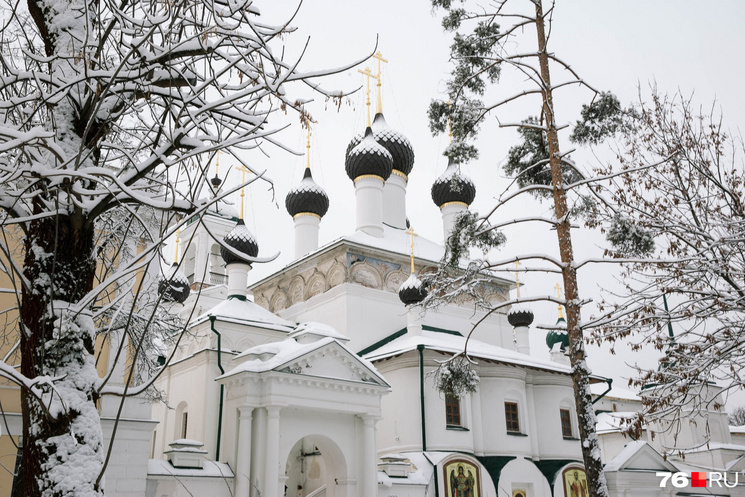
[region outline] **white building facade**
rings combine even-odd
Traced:
[[[325,192],[313,180],[309,165],[301,183],[288,194],[286,206],[296,225],[295,261],[262,280],[246,285],[251,264],[257,261],[258,245],[242,224],[224,212],[211,212],[181,240],[192,240],[184,265],[192,289],[202,289],[197,311],[181,344],[156,384],[168,401],[153,405],[153,418],[158,421],[151,442],[146,494],[150,497],[193,495],[252,497],[580,497],[587,495],[570,372],[557,337],[550,361],[532,356],[528,339],[532,314],[524,308],[490,314],[469,341],[469,353],[480,380],[476,391],[457,398],[443,396],[436,388],[433,373],[442,362],[461,352],[477,312],[467,299],[424,313],[402,294],[408,283],[435,267],[443,254],[443,245],[419,237],[413,245],[406,230],[405,195],[414,153],[405,137],[387,127],[380,113],[367,132],[354,138],[347,152],[346,170],[356,190],[357,228],[352,234],[318,247],[318,227],[330,204]],[[640,409],[639,397],[607,393],[603,377],[595,377],[601,422],[599,428],[612,496],[701,495],[678,489],[660,489],[657,472],[736,470],[744,462],[745,449],[730,438],[725,414],[713,412],[706,422],[721,448],[689,453],[685,462],[661,458],[661,442],[624,439],[614,413]],[[475,194],[475,185],[452,163],[432,188],[433,199],[443,214],[444,237],[452,229],[455,213],[466,211]],[[513,282],[491,276],[481,287],[483,298],[494,303],[507,301]],[[742,487],[718,489],[715,495],[745,495]],[[193,291],[183,308],[188,309],[195,296]]]

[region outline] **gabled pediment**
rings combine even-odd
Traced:
[[[261,373],[278,372],[307,377],[316,380],[340,380],[374,385],[389,388],[388,384],[371,363],[361,358],[333,337],[326,337],[310,342],[299,342],[293,338],[257,346],[247,350],[234,359],[240,364],[220,378],[225,378],[243,373]]]
[[[647,443],[642,441],[635,441],[630,443],[613,459],[606,464],[605,471],[647,471],[654,472],[658,471],[671,472],[677,472],[678,470],[673,464],[663,458],[663,456]]]
[[[388,386],[384,379],[371,364],[363,360],[337,341],[333,340],[318,347],[308,351],[277,367],[273,370],[294,374],[333,379],[371,383],[382,386]]]

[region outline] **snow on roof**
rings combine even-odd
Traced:
[[[620,432],[624,420],[632,417],[637,413],[631,412],[604,412],[597,414],[596,432],[599,434],[616,432]]]
[[[379,457],[380,460],[399,460],[404,461],[408,458],[407,457],[399,453],[389,453]]]
[[[622,400],[629,400],[641,402],[641,398],[636,392],[626,389],[616,387],[612,387],[610,391],[606,394],[604,398],[610,398]],[[607,384],[593,384],[591,387],[591,393],[598,396],[603,394],[607,389]]]
[[[620,471],[624,464],[625,464],[635,455],[646,446],[648,445],[647,442],[638,440],[637,441],[633,441],[627,444],[621,452],[604,466],[605,472]],[[662,459],[661,454],[659,459]]]
[[[194,446],[201,447],[205,444],[204,443],[200,441],[191,439],[190,439],[183,438],[172,441],[169,445],[173,446],[175,445]]]
[[[351,234],[342,237],[341,240],[408,256],[410,256],[410,251],[411,243],[409,235],[403,230],[383,225],[383,237],[372,236],[359,229]],[[434,262],[438,262],[444,255],[444,247],[421,236],[417,236],[414,241],[414,257]]]
[[[388,385],[372,363],[358,356],[344,345],[332,337],[326,337],[310,343],[300,343],[293,338],[288,338],[278,342],[273,342],[252,347],[235,357],[234,361],[244,361],[232,370],[217,378],[222,379],[244,372],[260,373],[278,369],[299,358],[320,348],[333,344],[343,349],[360,363],[384,385]]]
[[[236,298],[229,298],[218,304],[192,321],[191,326],[194,326],[208,320],[210,316],[214,316],[221,321],[225,321],[282,331],[290,332],[294,330],[296,323],[284,319],[274,314],[255,303],[249,300],[243,300]]]
[[[340,333],[334,328],[323,323],[315,322],[303,322],[296,327],[294,331],[290,334],[290,338],[296,339],[306,335],[314,335],[322,337],[331,337],[340,341],[349,341],[348,337]]]
[[[169,461],[162,459],[148,459],[148,476],[164,476],[187,477],[206,477],[233,478],[234,474],[227,463],[218,463],[207,460],[203,461],[203,468],[179,468],[172,466]]]
[[[332,342],[333,338],[327,337],[318,341],[307,344],[298,343],[294,338],[288,338],[282,341],[263,344],[250,348],[235,357],[234,361],[246,360],[224,376],[228,376],[243,371],[260,372],[272,370],[285,364],[307,353],[317,349]]]
[[[423,345],[427,348],[455,354],[463,352],[466,337],[423,330],[421,335],[406,334],[365,355],[365,359],[376,361],[394,356],[417,349],[417,345]],[[468,346],[468,350],[471,357],[556,372],[568,374],[572,371],[569,366],[550,361],[544,360],[477,340],[471,339]]]
[[[745,433],[745,425],[741,426],[729,426],[730,433]]]

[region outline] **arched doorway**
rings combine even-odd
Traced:
[[[329,438],[319,435],[309,435],[298,440],[292,448],[287,456],[285,468],[285,484],[286,490],[284,494],[287,497],[346,497],[347,466],[345,458],[339,447]]]

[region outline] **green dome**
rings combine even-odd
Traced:
[[[546,340],[546,344],[551,351],[556,343],[561,343],[561,349],[566,350],[569,344],[569,340],[567,331],[563,330],[552,330],[547,333]],[[559,325],[566,322],[561,317],[556,324]]]

